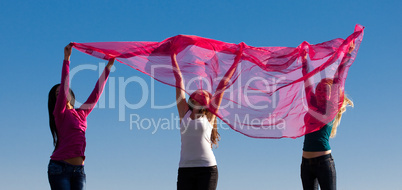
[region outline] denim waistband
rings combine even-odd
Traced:
[[[59,169],[55,169],[59,172],[74,173],[78,173],[85,174],[85,172],[84,165],[73,165],[64,161],[60,160],[50,160],[49,165],[49,171],[51,167],[52,168],[57,168]]]

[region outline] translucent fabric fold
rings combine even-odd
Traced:
[[[342,103],[347,72],[355,59],[363,36],[364,27],[356,25],[354,32],[345,39],[339,38],[317,44],[302,43],[296,47],[251,47],[242,42],[238,44],[228,43],[196,36],[180,35],[168,38],[161,42],[110,42],[72,43],[73,47],[87,54],[106,60],[113,57],[118,61],[148,75],[156,80],[176,88],[177,75],[175,75],[176,69],[172,63],[172,56],[176,55],[177,64],[181,72],[180,80],[183,80],[186,94],[190,94],[198,89],[208,90],[212,95],[219,91],[224,91],[222,102],[218,110],[213,113],[234,130],[249,137],[258,138],[296,138],[317,130],[334,119]],[[310,103],[317,84],[324,78],[335,80],[334,89],[331,93],[330,105],[325,113],[309,108]],[[303,74],[302,69],[303,56],[307,53],[308,72]],[[305,81],[310,81],[312,92],[308,93],[305,86]],[[351,43],[355,44],[353,51],[348,55],[348,51]],[[234,69],[234,73],[229,79],[225,74]],[[229,82],[224,86],[219,86],[221,79]],[[313,117],[315,121],[307,118]]]

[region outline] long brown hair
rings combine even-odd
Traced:
[[[212,124],[213,127],[211,135],[211,146],[215,145],[215,147],[218,147],[218,141],[220,141],[220,135],[218,131],[217,124],[217,118],[216,116]],[[206,113],[209,118],[211,113],[212,112],[207,111],[207,113]]]

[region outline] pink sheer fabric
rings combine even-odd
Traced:
[[[242,43],[238,44],[228,43],[196,36],[179,35],[167,39],[161,42],[112,42],[72,43],[77,50],[102,59],[116,58],[116,60],[150,76],[162,83],[176,87],[175,69],[172,65],[172,58],[174,53],[185,85],[185,92],[189,94],[198,89],[203,89],[213,94],[224,90],[224,95],[219,109],[215,114],[234,130],[250,137],[257,138],[296,138],[320,129],[323,125],[333,120],[343,100],[344,88],[348,70],[354,61],[363,37],[364,26],[356,25],[354,33],[345,39],[338,38],[319,44],[311,44],[304,42],[297,47],[253,47]],[[330,100],[332,107],[323,113],[309,107],[312,94],[314,94],[315,86],[324,78],[335,79],[336,83],[332,88]],[[302,53],[307,51],[308,73],[303,75],[302,70]],[[221,80],[225,78],[226,74],[234,69],[234,74],[228,80],[225,86],[219,85]],[[306,93],[304,84],[307,79],[312,82],[312,93]],[[356,45],[351,55],[347,56],[348,48],[353,40]],[[310,117],[315,119],[304,119]]]

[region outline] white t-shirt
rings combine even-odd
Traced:
[[[217,165],[216,160],[211,147],[211,135],[213,127],[205,116],[193,120],[190,116],[192,112],[190,109],[183,118],[180,124],[181,140],[181,155],[180,160],[179,167],[208,167]]]

